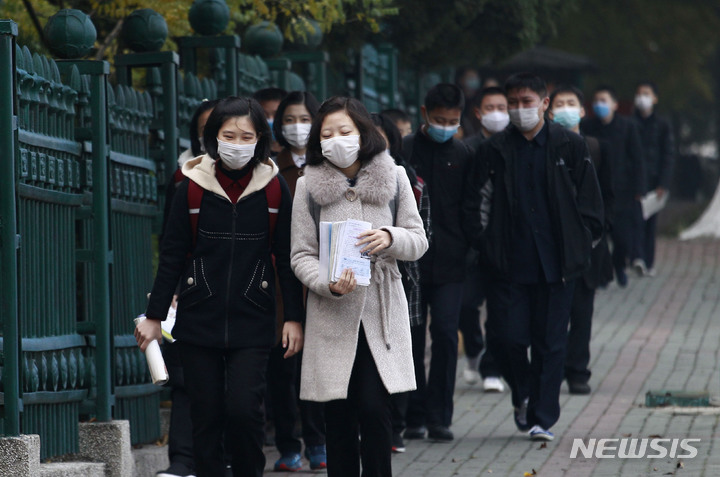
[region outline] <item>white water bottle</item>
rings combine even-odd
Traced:
[[[153,340],[147,347],[145,351],[146,359],[152,379],[153,383],[160,386],[168,382],[169,376],[167,369],[165,365],[161,350],[157,340]],[[143,321],[146,320],[146,316],[143,314],[134,319],[136,326]]]

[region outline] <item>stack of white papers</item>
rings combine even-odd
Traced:
[[[670,194],[666,191],[664,195],[659,199],[656,190],[653,190],[645,195],[641,200],[642,211],[644,220],[647,220],[664,208],[667,203]]]
[[[354,273],[358,285],[369,286],[371,275],[371,262],[369,254],[360,252],[365,245],[359,246],[354,245],[358,242],[358,235],[362,232],[373,228],[369,222],[354,220],[349,220],[341,222],[320,222],[319,257],[320,277],[329,283],[336,283],[345,269],[351,269]]]

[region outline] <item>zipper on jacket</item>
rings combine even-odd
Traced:
[[[230,303],[231,283],[234,260],[235,237],[236,229],[237,211],[236,207],[237,203],[232,203],[232,226],[231,239],[230,264],[227,281],[226,300],[225,336],[225,347],[229,348],[229,319]]]

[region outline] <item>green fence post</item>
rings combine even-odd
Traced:
[[[110,265],[111,261],[110,240],[110,184],[109,169],[107,79],[111,68],[107,61],[78,60],[59,60],[55,63],[62,72],[67,72],[75,64],[81,75],[90,75],[90,108],[92,120],[90,135],[92,147],[92,224],[94,241],[92,247],[92,261],[94,269],[94,279],[92,300],[95,324],[97,385],[96,418],[100,421],[112,421],[112,408],[114,404],[114,398],[112,390],[112,345],[113,333],[111,325],[110,300]]]
[[[18,34],[17,24],[10,20],[0,20],[0,159],[0,177],[5,178],[5,184],[0,190],[0,266],[2,273],[0,292],[0,306],[3,328],[3,351],[4,357],[2,379],[4,394],[4,435],[17,436],[20,432],[20,414],[21,408],[20,393],[19,358],[20,348],[18,314],[17,255],[16,186],[15,161],[16,135],[15,66],[15,39]]]
[[[388,108],[397,108],[397,98],[399,89],[398,66],[398,50],[391,44],[384,43],[380,45],[378,49],[380,54],[386,56],[387,78],[387,82],[383,86],[388,98],[388,104],[383,107]]]
[[[197,74],[197,50],[201,48],[207,49],[216,48],[225,52],[224,64],[225,81],[218,84],[218,97],[233,96],[238,96],[238,63],[237,59],[241,42],[239,37],[234,35],[228,36],[196,36],[180,37],[176,39],[181,53],[181,67],[186,72]]]

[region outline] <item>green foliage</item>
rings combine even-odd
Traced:
[[[496,61],[525,48],[531,47],[542,38],[555,32],[557,20],[565,13],[576,0],[451,0],[447,1],[427,0],[397,0],[399,16],[387,19],[384,24],[387,39],[399,48],[403,61],[412,66],[428,70],[460,64],[479,64]]]

